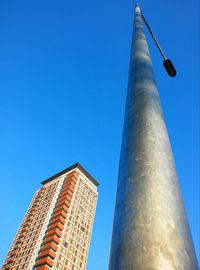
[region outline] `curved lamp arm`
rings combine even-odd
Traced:
[[[169,76],[174,77],[176,76],[176,70],[171,60],[166,57],[158,42],[153,33],[150,27],[141,11],[140,12],[141,16],[151,35],[162,56],[164,60],[163,63],[164,66]],[[139,6],[137,3],[136,5],[138,8],[139,10]]]

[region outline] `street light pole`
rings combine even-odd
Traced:
[[[183,203],[179,181],[177,174],[173,155],[163,114],[151,59],[141,17],[140,9],[136,5],[133,32],[132,47],[130,61],[129,77],[122,140],[118,176],[118,181],[111,248],[109,266],[109,270],[176,270],[199,270],[188,222]]]

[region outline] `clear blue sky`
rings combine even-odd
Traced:
[[[89,0],[68,1],[64,0],[0,0],[0,116],[1,128],[0,139],[1,219],[0,242],[0,264],[2,262],[32,197],[42,180],[78,161],[100,182],[99,198],[87,270],[106,270],[108,265],[116,187],[119,156],[128,73],[129,58],[132,30],[134,2],[130,0],[103,0],[99,1]],[[183,1],[179,0],[157,1],[142,0],[141,7],[165,52],[175,63],[178,73],[175,79],[169,78],[162,67],[162,60],[148,33],[147,34],[167,125],[176,162],[195,246],[198,255],[199,253],[199,141],[199,46],[199,23],[198,12],[199,8],[197,0]]]

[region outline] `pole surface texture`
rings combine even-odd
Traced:
[[[110,259],[109,270],[198,270],[198,267],[187,218],[185,212],[173,157],[162,111],[158,92],[146,39],[143,28],[140,10],[136,5],[129,76],[129,80],[124,123],[118,179],[118,183],[113,230]]]

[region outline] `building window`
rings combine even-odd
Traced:
[[[56,267],[59,269],[63,269],[63,265],[59,263],[57,263]]]
[[[78,265],[79,261],[78,259],[74,259],[74,263]]]
[[[70,261],[66,261],[66,265],[69,266],[71,266],[71,262]]]
[[[60,261],[64,262],[65,258],[61,255],[60,254],[59,259]]]
[[[80,263],[80,267],[83,268],[84,268],[85,264],[84,266],[84,263]]]
[[[81,228],[80,228],[82,232],[85,232],[85,229],[82,225]]]
[[[66,249],[62,248],[61,249],[61,253],[65,255],[66,253]]]
[[[63,245],[66,249],[68,247],[68,243],[65,241],[63,241]]]

